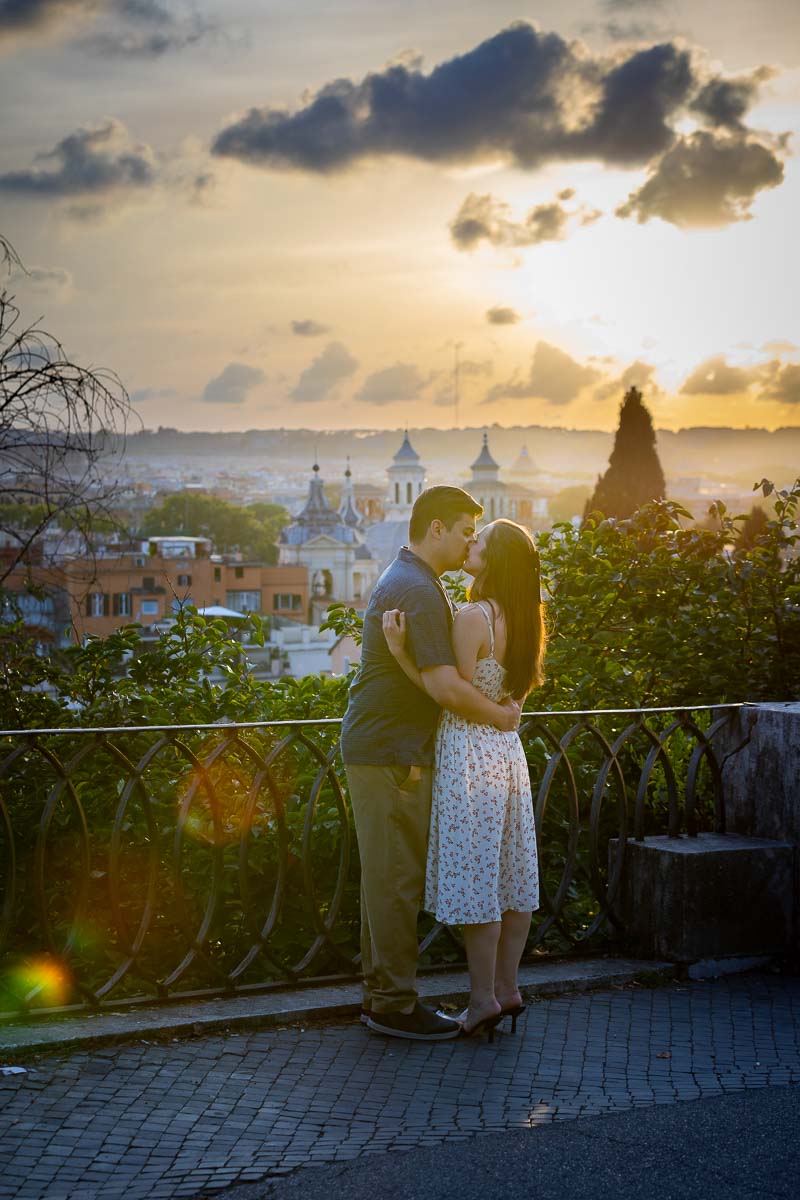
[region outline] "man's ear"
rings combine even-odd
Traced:
[[[439,519],[434,517],[429,527],[429,532],[436,540],[440,539],[444,530],[444,523]]]

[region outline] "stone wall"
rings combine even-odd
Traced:
[[[718,759],[723,765],[723,778],[728,832],[747,836],[792,842],[794,846],[794,900],[793,945],[795,953],[800,953],[800,703],[765,703],[741,709],[723,738],[717,740]]]

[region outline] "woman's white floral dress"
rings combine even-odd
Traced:
[[[519,734],[501,732],[492,726],[473,723],[444,710],[437,731],[430,838],[427,865],[425,908],[446,924],[472,924],[500,921],[503,911],[533,911],[539,907],[537,848],[529,773]],[[491,654],[477,662],[472,684],[495,702],[503,699],[505,670],[494,657],[494,631],[490,614],[480,603],[491,632]]]

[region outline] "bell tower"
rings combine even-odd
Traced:
[[[421,463],[418,455],[411,445],[406,429],[402,445],[393,457],[393,463],[387,470],[389,488],[385,506],[385,516],[387,521],[409,520],[415,499],[425,489],[426,469]]]

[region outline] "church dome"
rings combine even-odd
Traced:
[[[537,469],[529,453],[527,446],[523,445],[511,469],[512,473],[523,474],[535,474]]]
[[[309,484],[309,493],[305,505],[290,524],[282,529],[279,538],[279,544],[292,546],[303,545],[315,538],[324,535],[346,544],[353,544],[360,541],[356,526],[346,522],[341,514],[332,509],[325,494],[323,481],[319,476],[319,466],[314,463],[312,477]]]

